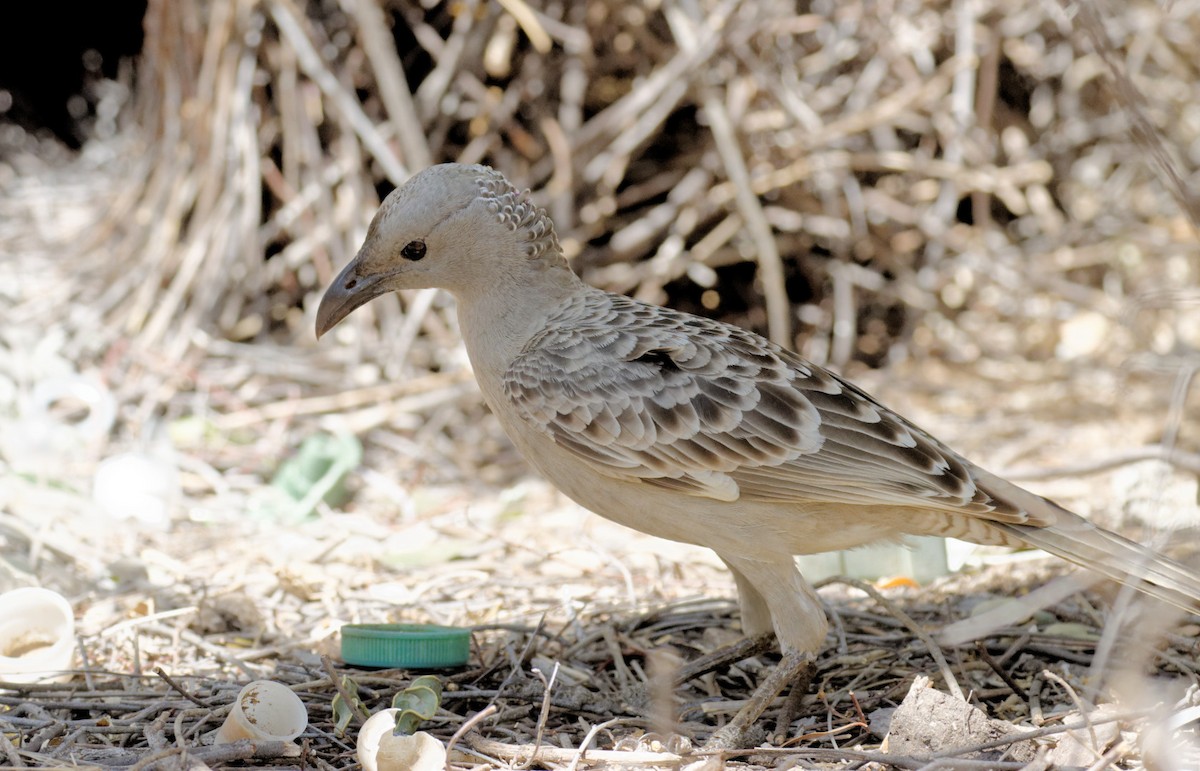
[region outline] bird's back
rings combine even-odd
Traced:
[[[1026,505],[979,482],[969,461],[849,382],[743,328],[592,289],[571,298],[554,311],[506,370],[504,392],[521,417],[564,449],[593,464],[597,472],[718,499],[782,503],[823,501],[862,505],[903,505],[959,512],[1013,524],[1039,524]]]

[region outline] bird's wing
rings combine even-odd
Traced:
[[[744,329],[597,291],[584,294],[563,307],[512,363],[505,376],[505,392],[523,418],[601,474],[721,500],[816,501],[864,505],[912,506],[973,514],[1002,523],[1037,525],[1037,516],[983,489],[963,458],[850,383]]]

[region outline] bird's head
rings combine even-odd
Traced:
[[[332,281],[317,310],[316,333],[319,338],[358,307],[383,294],[400,289],[443,288],[457,295],[485,289],[528,268],[567,268],[548,216],[497,172],[479,165],[441,164],[421,171],[391,193],[376,212],[359,253]]]

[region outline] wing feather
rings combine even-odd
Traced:
[[[981,486],[973,467],[960,456],[853,385],[746,330],[595,290],[572,298],[556,312],[511,365],[505,376],[505,391],[523,418],[603,475],[650,484],[705,497],[786,502],[819,501],[853,504],[907,505],[973,514],[1008,524],[1033,524],[1023,507]]]

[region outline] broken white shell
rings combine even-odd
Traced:
[[[375,713],[364,723],[359,732],[356,753],[364,771],[443,771],[446,763],[446,749],[440,741],[428,733],[420,731],[410,735],[397,735],[393,734],[399,709],[391,708]]]
[[[301,699],[290,688],[272,681],[260,680],[249,683],[241,690],[228,717],[216,734],[213,744],[229,743],[242,739],[292,741],[304,731],[308,723],[307,711]]]
[[[27,586],[0,595],[0,680],[12,682],[62,682],[70,679],[71,673],[63,671],[70,669],[75,648],[73,608],[60,594],[46,589]]]

